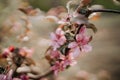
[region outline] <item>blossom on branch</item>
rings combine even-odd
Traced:
[[[52,42],[51,45],[52,45],[54,50],[55,50],[65,43],[66,41],[66,39],[64,35],[64,30],[63,32],[61,28],[58,28],[55,33],[51,33],[50,37],[51,37]]]
[[[91,37],[88,37],[86,34],[86,27],[85,26],[81,27],[81,28],[79,32],[75,37],[76,41],[72,42],[68,45],[68,48],[70,48],[73,56],[76,57],[82,52],[88,52],[92,50],[92,48],[89,44],[89,43],[91,39]]]

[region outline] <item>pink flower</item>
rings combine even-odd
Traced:
[[[10,70],[6,75],[4,74],[0,74],[0,80],[12,80],[12,78],[13,70]]]
[[[51,46],[52,45],[54,49],[55,50],[65,43],[66,41],[66,37],[65,39],[64,33],[61,28],[58,28],[55,33],[51,33],[51,38],[52,42]]]
[[[61,53],[59,52],[61,51],[56,50],[52,50],[50,54],[50,56],[52,59],[57,58],[59,58]]]
[[[81,50],[83,52],[88,52],[92,50],[92,47],[88,44],[90,40],[90,36],[89,38],[86,34],[86,27],[84,26],[80,29],[79,34],[76,35],[76,41],[75,42],[71,42],[68,46],[68,48],[71,48],[71,51],[73,56],[76,57],[80,54]]]
[[[69,55],[62,58],[64,59],[61,61],[62,67],[61,69],[63,70],[69,66],[72,66],[76,64],[77,62]]]
[[[55,64],[50,68],[53,70],[55,75],[59,74],[58,73],[58,72],[63,71],[69,66],[72,66],[76,64],[76,61],[69,56],[67,56],[61,55],[60,60],[62,61],[56,61]]]
[[[56,63],[51,67],[51,71],[52,69],[54,71],[54,75],[56,75],[56,77],[59,71],[60,73],[61,69],[61,63],[58,61],[54,62]]]

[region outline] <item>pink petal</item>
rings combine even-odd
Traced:
[[[84,26],[82,27],[81,28],[79,32],[81,34],[85,34],[86,30],[86,27]]]
[[[61,36],[61,37],[58,41],[59,44],[62,45],[66,42],[66,40],[65,36]]]
[[[88,36],[84,36],[82,41],[82,45],[84,45],[88,44],[89,40],[89,37]]]
[[[57,39],[56,35],[52,32],[50,35],[51,40],[56,40]]]
[[[92,46],[91,46],[87,44],[88,45],[85,45],[81,47],[83,52],[88,52],[92,51]]]
[[[78,57],[81,52],[80,51],[79,47],[77,47],[74,49],[73,50],[71,54],[72,57],[73,55],[73,59],[74,58]]]
[[[71,42],[68,46],[68,48],[74,48],[78,46],[79,45],[75,42]]]
[[[77,61],[73,60],[72,59],[72,63],[69,65],[73,66],[77,64]]]
[[[71,49],[71,51],[69,55],[71,58],[72,59],[73,59],[79,56],[81,52],[79,48],[80,47],[76,47],[76,48]]]
[[[57,70],[55,70],[54,73],[55,76],[57,76],[59,71]]]
[[[61,46],[56,42],[52,42],[52,44],[50,45],[52,45],[54,50],[55,50]]]
[[[76,37],[76,39],[78,42],[82,40],[84,36],[80,34],[77,34]]]
[[[50,58],[56,58],[60,57],[60,52],[56,50],[54,51],[52,51],[50,56],[52,57]]]
[[[7,75],[7,79],[5,80],[12,80],[12,78],[13,70],[10,70]]]
[[[58,35],[63,35],[64,33],[61,28],[57,28],[56,33]]]

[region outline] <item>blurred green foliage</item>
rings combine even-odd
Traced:
[[[70,0],[29,0],[30,3],[33,7],[42,9],[42,10],[46,11],[50,9],[52,7],[54,7],[58,5],[63,5],[64,7],[67,2],[68,1]],[[92,4],[98,4],[102,5],[106,8],[111,9],[119,9],[120,11],[120,6],[115,5],[112,0],[93,0]]]
[[[120,10],[120,5],[118,6],[114,4],[113,0],[93,0],[93,4],[99,4],[104,6],[105,8],[110,9],[115,9]]]
[[[36,0],[38,1],[34,0],[29,0],[30,5],[31,5],[35,8],[40,8],[42,10],[46,11],[53,7],[60,5],[66,6],[65,5],[68,0]]]

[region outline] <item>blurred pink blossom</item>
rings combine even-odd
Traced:
[[[23,75],[20,76],[20,79],[23,80],[29,80],[29,77],[28,76],[23,74]]]
[[[29,49],[25,47],[24,47],[20,49],[20,55],[27,57],[32,57],[32,55],[34,51],[31,47],[31,49]]]
[[[12,78],[13,70],[10,70],[6,75],[4,74],[0,74],[0,80],[12,80]]]

